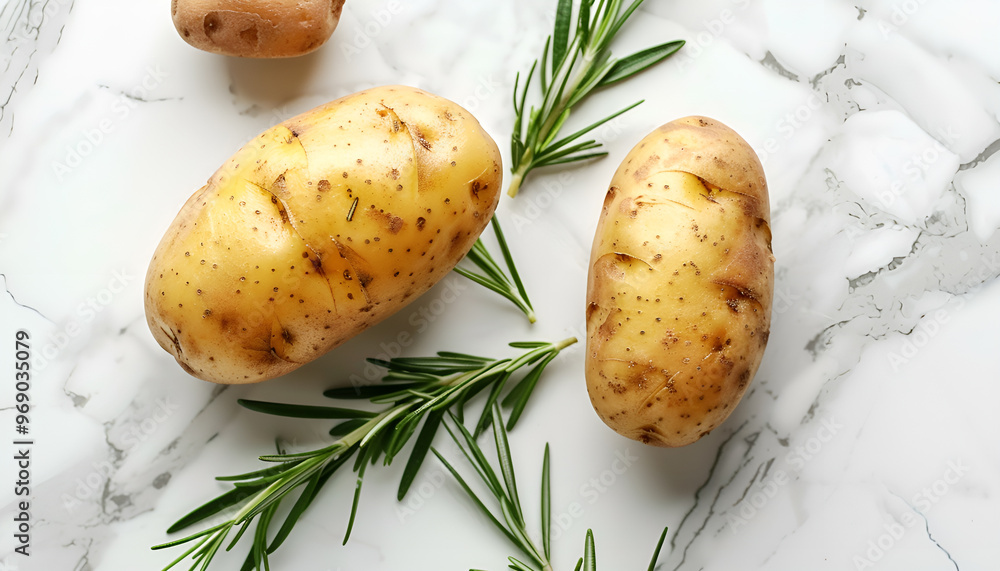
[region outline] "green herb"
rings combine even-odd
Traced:
[[[550,456],[549,445],[545,446],[541,479],[541,500],[542,544],[541,548],[532,540],[527,530],[524,514],[518,494],[513,461],[500,407],[494,403],[491,413],[491,417],[498,468],[491,464],[477,442],[475,435],[469,432],[458,418],[452,417],[450,423],[445,423],[445,427],[465,457],[474,468],[498,507],[491,510],[454,467],[436,449],[432,449],[435,454],[488,519],[521,553],[526,562],[512,556],[508,558],[510,568],[516,571],[552,571],[554,567],[551,561],[551,501]],[[575,570],[596,571],[596,554],[593,533],[588,529],[585,540],[583,557],[576,564]],[[663,529],[647,571],[653,571],[667,534],[667,529]]]
[[[412,437],[417,434],[402,476],[397,496],[402,499],[412,483],[446,412],[460,419],[469,399],[490,388],[477,426],[485,428],[491,420],[491,411],[508,385],[514,386],[505,401],[522,409],[544,368],[566,347],[577,341],[572,337],[557,343],[519,342],[510,346],[525,350],[514,359],[493,359],[454,352],[439,352],[435,357],[378,359],[368,361],[387,369],[381,384],[328,390],[324,396],[336,399],[359,399],[386,406],[379,412],[356,409],[240,400],[240,404],[253,411],[292,417],[335,419],[342,421],[330,430],[339,437],[333,444],[313,451],[267,455],[259,459],[276,465],[240,475],[216,478],[233,484],[233,488],[182,517],[167,530],[170,534],[223,512],[236,511],[229,519],[183,538],[152,547],[158,549],[193,544],[164,569],[169,569],[190,557],[192,569],[206,570],[220,549],[231,550],[257,518],[250,551],[241,570],[269,569],[268,555],[274,552],[290,534],[295,524],[329,478],[353,457],[357,483],[344,541],[348,540],[357,515],[365,469],[380,459],[388,465]],[[276,532],[270,528],[280,503],[300,487],[301,491]],[[530,365],[530,371],[519,381],[511,381],[513,373]]]
[[[577,142],[580,138],[606,122],[639,105],[641,100],[560,139],[555,138],[570,115],[571,109],[593,91],[625,79],[659,62],[676,52],[684,45],[684,41],[672,41],[639,51],[622,59],[612,57],[609,45],[643,0],[635,0],[622,12],[622,0],[600,0],[591,13],[594,0],[581,0],[574,24],[572,0],[558,0],[553,34],[548,37],[541,57],[532,65],[519,96],[519,73],[514,85],[514,108],[516,117],[512,137],[512,179],[508,192],[511,197],[516,196],[525,176],[535,168],[584,160],[604,156],[606,152],[596,151],[601,145],[594,140]],[[533,105],[527,112],[525,105],[529,85],[538,65],[543,99],[537,110]]]
[[[515,304],[528,318],[532,324],[537,320],[530,301],[517,271],[500,226],[498,219],[495,215],[491,221],[492,227],[511,277],[509,278],[494,260],[480,238],[467,255],[468,259],[482,270],[483,274],[478,274],[460,267],[455,268],[456,272],[501,295]]]

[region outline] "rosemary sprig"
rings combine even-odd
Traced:
[[[508,558],[510,568],[516,571],[550,571],[554,569],[551,559],[551,504],[550,451],[547,443],[544,450],[541,483],[541,502],[542,542],[541,548],[532,540],[527,530],[520,500],[518,496],[513,461],[500,407],[494,403],[491,412],[491,417],[498,468],[493,467],[474,437],[458,419],[453,417],[445,426],[449,434],[489,491],[498,507],[491,510],[450,462],[436,449],[432,449],[434,453],[491,523],[520,551],[527,562],[512,556]],[[596,551],[592,530],[588,529],[585,537],[584,554],[577,562],[575,570],[596,571]],[[653,571],[667,534],[666,527],[661,534],[647,571]]]
[[[515,304],[528,318],[529,322],[534,323],[536,319],[535,313],[516,268],[498,220],[495,215],[490,222],[497,240],[506,265],[510,274],[510,279],[494,260],[480,238],[467,255],[467,259],[476,265],[483,273],[479,274],[460,267],[455,267],[455,271],[481,285],[501,295]]]
[[[681,48],[685,41],[672,41],[642,50],[621,59],[614,58],[610,52],[610,44],[623,25],[644,0],[635,0],[622,12],[622,0],[599,0],[592,13],[593,0],[581,0],[577,10],[577,18],[573,20],[573,0],[558,0],[553,33],[547,39],[541,57],[534,62],[519,94],[520,73],[516,78],[513,97],[515,116],[512,138],[512,178],[508,193],[512,197],[517,195],[524,178],[535,168],[584,160],[606,155],[594,139],[578,142],[580,138],[605,123],[640,104],[641,100],[560,139],[556,139],[560,129],[569,117],[572,108],[593,91],[625,79],[661,61]],[[540,106],[526,111],[525,105],[528,88],[535,71],[540,66],[539,76],[543,96]]]
[[[260,456],[261,460],[275,465],[244,474],[216,479],[232,483],[233,488],[185,515],[167,530],[170,534],[230,509],[236,513],[227,520],[176,540],[152,547],[158,549],[193,544],[166,567],[164,571],[191,557],[191,569],[206,570],[221,549],[231,550],[257,518],[250,550],[241,570],[269,569],[268,555],[274,552],[290,534],[295,524],[329,478],[356,454],[353,470],[358,476],[344,543],[349,537],[357,515],[365,469],[380,459],[388,465],[422,425],[405,467],[397,494],[402,500],[413,481],[446,412],[460,419],[469,399],[487,389],[491,389],[477,426],[488,426],[491,410],[508,384],[514,387],[512,405],[523,408],[540,373],[561,350],[577,341],[572,337],[556,343],[538,342],[510,343],[524,352],[512,359],[494,359],[453,352],[440,352],[434,357],[372,359],[368,361],[386,369],[382,384],[328,390],[323,395],[336,399],[359,399],[385,406],[381,411],[240,400],[242,406],[258,412],[301,418],[339,419],[330,432],[339,438],[330,445],[316,450]],[[301,491],[277,531],[272,533],[271,524],[281,502],[299,487]],[[513,373],[529,365],[532,369],[519,381],[511,381]]]

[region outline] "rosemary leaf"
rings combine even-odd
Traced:
[[[554,27],[554,31],[552,37],[553,42],[552,55],[552,61],[554,66],[558,66],[562,61],[566,53],[571,24],[572,0],[559,0],[557,6]]]
[[[596,553],[593,534],[592,530],[588,529],[586,534],[583,561],[583,571],[596,571]]]
[[[533,368],[517,386],[508,394],[508,398],[504,400],[504,405],[512,409],[508,419],[508,423],[506,427],[508,431],[512,430],[521,416],[540,377],[542,372],[548,365],[555,356],[546,356],[540,363]]]
[[[618,32],[634,11],[642,4],[643,0],[634,0],[632,4],[621,14],[619,16],[609,31],[609,36],[612,37],[616,36]]]
[[[656,567],[657,560],[658,560],[662,545],[664,544],[669,528],[665,527],[660,537],[656,546],[652,557],[649,565],[647,571],[654,571]]]
[[[343,542],[344,546],[348,542],[355,523],[359,505],[362,486],[366,469],[369,464],[368,460],[371,452],[375,448],[368,448],[365,453],[359,454],[356,466],[357,473],[355,490],[349,519]]]
[[[398,391],[400,386],[388,385],[370,385],[366,386],[347,387],[331,389],[324,391],[323,395],[328,398],[344,400],[351,399],[369,399]]]
[[[461,441],[449,425],[445,424],[447,430],[467,459],[473,466],[490,491],[498,500],[504,496],[504,489],[496,473],[490,465],[482,451],[476,443],[475,439],[463,425],[452,417],[462,437]]]
[[[543,550],[546,560],[551,560],[551,486],[550,477],[550,451],[548,443],[546,443],[543,458],[543,464],[541,481],[541,513]]]
[[[250,410],[261,413],[296,418],[323,419],[365,419],[374,417],[375,413],[362,410],[317,406],[301,405],[267,402],[243,399],[236,401],[242,406]]]
[[[482,273],[477,273],[461,267],[456,266],[455,271],[465,277],[499,294],[509,300],[525,314],[531,324],[537,320],[532,305],[518,273],[497,217],[491,219],[491,226],[498,243],[510,277],[503,271],[490,254],[480,238],[467,255],[466,259],[473,263]]]
[[[199,522],[235,505],[243,500],[256,494],[258,489],[251,489],[235,488],[226,492],[195,509],[190,512],[173,524],[167,529],[167,533],[173,533]],[[193,535],[181,541],[183,542],[198,537],[197,535]],[[165,546],[173,546],[169,544],[162,544]]]
[[[498,529],[513,543],[518,542],[515,537],[486,506],[480,499],[461,475],[437,450],[432,448],[432,451],[435,455],[452,475],[467,494],[473,501],[476,506],[493,524]]]
[[[273,466],[271,467],[242,474],[230,476],[219,476],[214,479],[221,481],[232,481],[249,480],[259,478],[266,478],[271,475],[280,473],[284,470],[284,466]]]
[[[503,428],[503,422],[498,404],[493,406],[492,415],[495,443],[502,474],[508,497],[512,506],[515,510],[519,523],[523,528],[524,520],[519,498],[511,453],[506,432]]]
[[[508,559],[510,563],[509,567],[515,571],[536,571],[535,569],[520,561],[514,557],[509,557]]]
[[[617,61],[597,85],[597,88],[604,87],[625,79],[648,68],[675,53],[685,44],[685,40],[677,40],[642,50]]]
[[[556,149],[562,148],[596,128],[628,111],[642,103],[643,99],[599,120],[561,139],[552,145]],[[596,141],[589,141],[589,143],[596,143]],[[545,159],[548,155],[541,157]]]
[[[211,534],[231,524],[231,522],[225,522],[215,526],[202,530],[186,537],[153,546],[151,549],[158,550],[177,546]],[[197,548],[197,546],[191,550],[192,551]]]
[[[408,460],[403,472],[397,494],[397,500],[402,501],[413,482],[431,446],[433,439],[437,433],[444,416],[444,410],[431,411],[425,419],[423,428],[415,441]]]

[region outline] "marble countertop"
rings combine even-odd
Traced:
[[[696,3],[647,0],[614,47],[618,55],[678,37],[689,42],[672,60],[589,99],[574,120],[581,123],[643,97],[646,102],[598,131],[611,156],[579,167],[538,172],[516,199],[502,199],[498,212],[540,318],[533,325],[491,293],[453,275],[392,318],[278,382],[223,388],[190,378],[154,342],[143,319],[143,276],[155,245],[183,202],[237,148],[273,123],[364,87],[393,83],[413,85],[452,99],[473,112],[508,155],[513,79],[540,52],[556,3],[548,1],[348,0],[335,36],[316,53],[290,61],[233,60],[192,49],[173,30],[166,1],[8,0],[0,9],[3,39],[0,93],[0,385],[0,570],[159,570],[180,553],[151,551],[171,522],[224,489],[213,477],[255,469],[278,437],[294,449],[324,444],[329,423],[266,417],[240,408],[239,397],[316,404],[323,390],[366,372],[363,357],[381,354],[402,331],[412,335],[407,356],[449,349],[505,357],[507,341],[581,336],[588,253],[607,182],[634,142],[662,123],[691,113],[713,116],[738,130],[761,155],[770,185],[776,286],[772,332],[762,366],[742,403],[722,426],[690,447],[668,450],[645,447],[610,432],[592,411],[583,382],[583,353],[578,344],[550,366],[512,439],[527,506],[535,505],[542,446],[552,444],[554,566],[571,570],[592,527],[601,569],[645,569],[660,531],[670,526],[660,570],[987,570],[1000,566],[1000,428],[996,317],[1000,312],[1000,122],[1000,3],[970,0],[820,0],[714,0]],[[515,552],[475,509],[438,463],[429,461],[406,501],[394,500],[402,465],[369,471],[352,540],[341,547],[354,481],[345,473],[333,479],[272,561],[272,568],[295,571],[501,569]],[[21,329],[31,335],[30,435],[16,435],[15,335]],[[31,438],[29,496],[17,495],[19,439]],[[30,500],[30,557],[16,553],[19,501]],[[246,543],[212,567],[236,570]]]

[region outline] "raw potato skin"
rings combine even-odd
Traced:
[[[155,251],[145,280],[146,319],[154,337],[191,375],[217,383],[236,384],[257,382],[283,375],[316,358],[403,307],[445,276],[473,245],[495,210],[503,177],[498,147],[470,113],[447,100],[410,87],[392,86],[368,90],[333,101],[268,129],[237,152],[183,207]]]
[[[773,269],[768,194],[762,166],[752,148],[734,131],[715,120],[703,117],[688,117],[667,123],[640,141],[619,167],[608,190],[593,245],[588,279],[586,379],[591,402],[603,422],[622,435],[652,445],[673,447],[691,444],[723,422],[737,405],[759,366],[769,334],[773,287]]]
[[[303,55],[316,49],[328,40],[339,22],[344,0],[172,0],[171,11],[175,27],[183,39],[192,46],[215,54],[255,58],[276,58]]]

